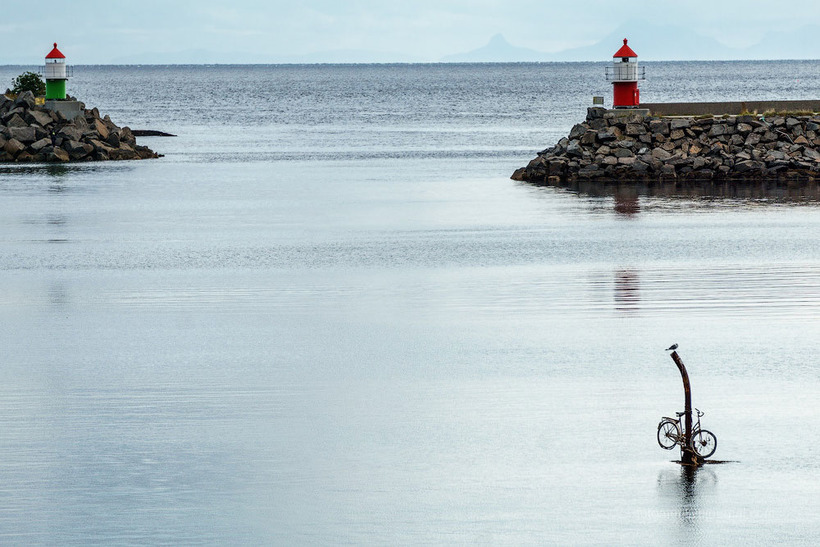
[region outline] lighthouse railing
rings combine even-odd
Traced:
[[[44,67],[39,67],[38,73],[42,75],[47,79],[66,79],[73,76],[73,66],[62,64],[47,63]]]
[[[645,80],[645,67],[641,66],[635,66],[635,64],[629,63],[623,63],[605,67],[605,74],[607,81],[632,81]]]
[[[61,63],[48,63],[45,65],[44,76],[47,79],[63,79],[67,77],[67,68],[65,64]]]

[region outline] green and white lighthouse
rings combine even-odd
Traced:
[[[66,82],[68,78],[68,69],[65,63],[65,56],[59,51],[55,41],[53,50],[45,57],[45,69],[44,73],[46,84],[45,100],[66,100]]]

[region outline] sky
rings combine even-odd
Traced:
[[[366,51],[382,60],[435,62],[446,56],[479,48],[500,32],[514,46],[552,52],[592,45],[623,24],[638,17],[650,25],[678,25],[737,49],[753,45],[768,32],[789,33],[799,25],[820,25],[820,2],[809,0],[775,2],[752,0],[632,0],[625,2],[610,0],[557,1],[533,0],[263,0],[146,0],[125,2],[120,0],[39,0],[37,9],[5,8],[0,23],[3,47],[0,51],[0,64],[40,64],[55,40],[72,64],[103,64],[121,62],[193,62],[199,55],[203,62],[264,62],[333,60],[332,51]]]

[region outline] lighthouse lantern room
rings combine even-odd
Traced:
[[[66,100],[66,82],[68,78],[68,69],[65,56],[58,50],[56,41],[52,50],[45,58],[45,67],[44,74],[46,82],[46,94],[45,98],[48,100]]]
[[[628,46],[626,37],[624,38],[623,45],[613,56],[613,65],[606,68],[606,79],[613,82],[613,108],[638,108],[640,103],[639,91],[637,82],[645,79],[645,67],[638,67],[637,54]]]

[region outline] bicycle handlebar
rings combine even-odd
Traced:
[[[705,413],[696,408],[694,409],[696,412],[698,417],[702,417]],[[683,412],[676,412],[676,415],[679,417],[683,416],[687,413],[685,411]]]

